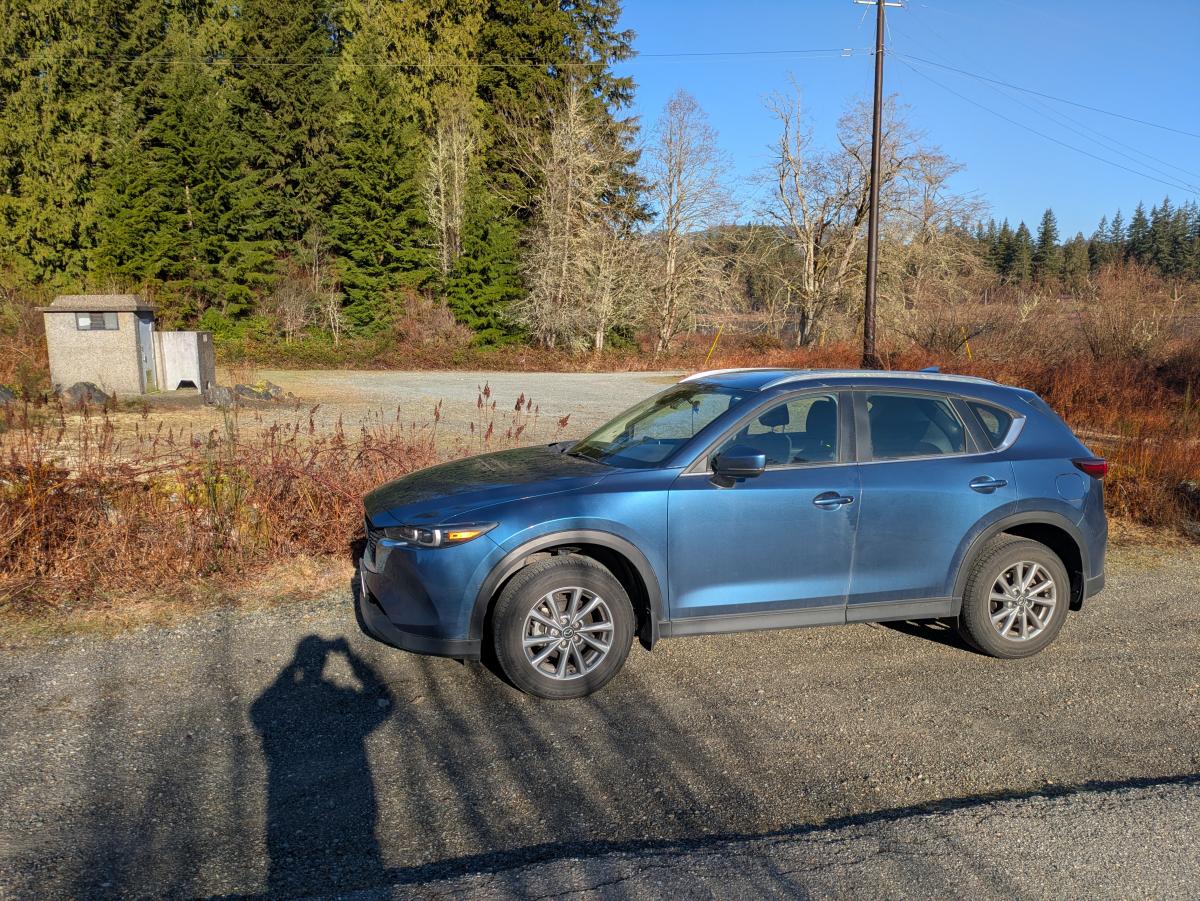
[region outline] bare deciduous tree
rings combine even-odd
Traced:
[[[511,122],[507,133],[514,146],[516,158],[527,183],[534,188],[530,203],[532,219],[524,261],[528,293],[514,313],[543,346],[602,347],[606,330],[634,320],[637,294],[627,277],[628,255],[636,251],[625,210],[610,200],[617,194],[613,180],[624,151],[598,123],[588,108],[588,97],[581,85],[569,80],[558,102],[550,105],[548,128],[531,127],[529,123]]]
[[[814,148],[811,131],[803,126],[800,88],[796,87],[789,95],[777,94],[767,102],[781,128],[770,170],[771,200],[762,213],[777,226],[791,252],[779,256],[780,265],[777,274],[790,293],[798,345],[814,342],[821,319],[828,308],[840,300],[858,272],[858,251],[865,238],[870,177],[870,109],[860,102],[838,121],[838,151],[824,152]],[[894,100],[887,100],[883,125],[880,194],[882,214],[899,204],[903,176],[912,169],[915,137],[896,115]]]
[[[654,142],[650,150],[648,173],[652,183],[651,192],[659,219],[655,235],[656,255],[661,265],[654,293],[652,321],[656,334],[655,353],[663,352],[692,312],[696,301],[705,292],[708,265],[704,255],[698,252],[699,234],[718,223],[733,210],[732,199],[723,181],[729,163],[717,146],[717,136],[695,98],[681,89],[669,99],[657,124]]]
[[[984,210],[978,199],[953,193],[948,182],[962,167],[934,148],[915,151],[902,200],[887,223],[888,241],[883,244],[879,283],[883,314],[894,328],[927,350],[954,352],[993,327],[995,318],[983,305],[974,302],[987,282],[986,267],[977,246],[966,231],[968,224],[977,220]]]
[[[344,328],[344,318],[342,310],[343,295],[337,280],[331,258],[331,249],[320,225],[314,225],[306,234],[302,245],[300,257],[307,275],[307,289],[310,317],[318,317],[331,334],[335,346],[339,344]]]
[[[455,104],[439,116],[430,139],[427,176],[425,182],[425,200],[430,222],[437,231],[439,240],[439,262],[442,275],[447,277],[462,251],[462,225],[466,207],[467,184],[476,148],[475,130],[469,112],[460,104]]]
[[[313,311],[308,274],[304,268],[293,264],[278,278],[272,290],[261,302],[261,308],[283,333],[285,342],[290,344],[300,332],[313,322]]]

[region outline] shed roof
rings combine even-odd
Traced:
[[[44,312],[95,312],[110,311],[123,312],[140,311],[153,312],[156,307],[137,294],[96,294],[94,295],[61,295],[55,298],[49,306],[40,308]]]

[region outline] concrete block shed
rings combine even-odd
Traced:
[[[106,295],[65,295],[57,297],[48,307],[42,307],[52,383],[61,389],[79,382],[90,382],[109,392],[126,395],[184,388],[205,392],[215,383],[215,360],[210,332],[155,330],[155,307],[136,294],[114,294]]]

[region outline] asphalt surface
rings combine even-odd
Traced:
[[[1193,897],[1200,893],[1196,774],[1200,772],[1200,616],[1195,597],[1200,555],[1189,550],[1110,566],[1110,589],[1069,620],[1057,644],[1033,659],[1003,663],[972,653],[934,626],[865,626],[672,640],[649,654],[635,647],[626,670],[600,694],[579,702],[550,703],[519,695],[479,667],[395,652],[358,635],[346,593],[306,606],[214,614],[109,638],[80,637],[5,651],[0,662],[0,897],[408,896],[541,896],[575,892],[594,897],[785,895],[902,897],[970,893],[983,897]]]

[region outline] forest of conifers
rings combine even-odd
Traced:
[[[596,349],[643,334],[656,351],[698,325],[735,318],[804,344],[852,326],[861,286],[866,187],[864,108],[847,109],[833,150],[814,146],[795,93],[784,89],[767,103],[779,122],[779,140],[752,209],[739,202],[715,136],[695,100],[681,90],[654,123],[629,118],[635,85],[612,68],[634,53],[633,34],[619,30],[619,0],[166,0],[4,0],[0,28],[0,274],[5,292],[41,297],[59,291],[137,290],[157,302],[164,322],[212,329],[223,343],[334,344],[383,332],[419,305],[444,309],[481,344],[526,341],[552,347]],[[1200,210],[1166,200],[1102,221],[1093,235],[1062,236],[1049,209],[1035,228],[988,221],[981,201],[951,191],[956,165],[906,124],[903,109],[891,101],[883,178],[885,230],[880,292],[901,323],[998,290],[1086,294],[1091,280],[1106,268],[1132,267],[1166,283],[1200,277]]]

